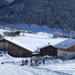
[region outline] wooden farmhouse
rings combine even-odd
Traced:
[[[67,39],[69,40],[66,40],[55,45],[55,47],[56,47],[58,51],[57,50],[57,55],[58,57],[67,58],[74,58],[75,56],[75,40],[71,39]]]
[[[8,54],[15,57],[31,57],[32,55],[32,50],[27,47],[19,42],[11,39],[12,40],[3,39],[1,40],[0,41],[0,51],[4,51],[2,50],[7,51],[8,51]]]
[[[71,39],[66,39],[68,40],[65,40],[55,45],[46,45],[42,47],[38,48],[40,49],[40,51],[39,55],[41,56],[45,56],[46,55],[60,58],[74,58],[75,56],[75,40]]]

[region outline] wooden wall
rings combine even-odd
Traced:
[[[75,45],[72,46],[68,48],[67,49],[68,52],[75,52]]]
[[[69,52],[75,52],[75,45],[73,45],[70,47],[65,49],[63,48],[58,48],[58,50]]]
[[[3,42],[0,42],[0,50],[2,50],[4,46],[3,47]]]
[[[31,57],[32,56],[32,52],[30,52],[30,51],[19,46],[8,41],[4,40],[3,40],[1,41],[0,42],[0,50],[8,50],[8,53],[13,56],[16,57]]]
[[[46,55],[53,56],[57,56],[57,49],[51,46],[50,46],[40,49],[40,55],[42,56]]]

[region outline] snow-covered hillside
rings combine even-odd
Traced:
[[[46,26],[40,26],[36,24],[29,25],[27,24],[19,24],[13,25],[7,24],[3,26],[5,27],[9,27],[7,28],[16,27],[22,30],[26,30],[34,32],[45,32],[55,34],[56,33],[63,34],[67,35],[67,33],[65,33],[60,29],[53,28],[53,29]]]
[[[41,60],[38,61],[42,63],[38,66],[30,66],[30,58],[19,58],[12,57],[7,54],[5,56],[1,57],[0,58],[0,75],[75,75],[75,59],[72,60],[68,59],[70,60],[66,59],[45,59],[45,65],[43,65],[43,61]],[[52,36],[53,34],[46,33],[42,32],[37,32],[39,33],[22,33],[18,36],[14,37],[10,37],[6,36],[5,38],[10,41],[19,44],[17,45],[21,44],[23,47],[23,43],[25,48],[25,44],[27,48],[28,47],[34,50],[36,50],[37,46],[40,47],[40,46],[44,46],[44,44],[49,43],[53,45],[55,45],[55,44],[60,42],[66,40],[65,38],[52,38]],[[21,66],[22,60],[24,59],[24,60],[28,59],[28,63],[29,61],[28,65]],[[11,31],[9,29],[5,30],[4,29],[0,29],[0,34],[4,34],[2,33],[7,32]],[[36,31],[34,32],[38,31],[38,29],[36,30],[37,29],[32,29]],[[34,28],[36,28],[35,26]],[[14,41],[15,40],[17,41]],[[33,62],[34,64],[34,61]]]
[[[43,32],[52,34],[56,36],[61,35],[67,36],[68,37],[75,38],[75,31],[71,31],[70,33],[65,32],[60,29],[54,28],[50,28],[46,26],[40,26],[36,24],[29,25],[27,24],[19,24],[13,25],[7,24],[5,25],[4,26],[4,27],[8,27],[9,28],[14,27],[18,28],[22,30],[25,30],[35,32]]]

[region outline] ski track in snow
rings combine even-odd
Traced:
[[[35,67],[29,67],[25,66],[25,68],[23,67],[22,69],[28,72],[29,72],[34,75],[71,75],[73,74],[66,73],[59,71],[49,69],[45,68]]]
[[[60,74],[65,75],[70,75],[72,74],[68,74],[60,71],[61,72],[53,70],[45,68],[41,68],[37,67],[37,69],[43,70],[48,72],[52,71],[51,72],[58,74],[56,75],[62,75]]]

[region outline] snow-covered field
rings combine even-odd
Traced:
[[[68,60],[54,59],[47,60],[45,61],[45,65],[42,64],[42,63],[38,66],[30,66],[30,64],[26,66],[27,65],[21,66],[20,66],[22,59],[26,59],[24,58],[15,58],[8,56],[4,57],[0,57],[0,70],[0,75],[75,75],[75,60]],[[5,64],[1,64],[3,61],[4,63]]]
[[[50,28],[48,27],[44,25],[45,26],[40,26],[36,24],[30,24],[32,25],[24,24],[19,24],[13,25],[7,24],[3,26],[6,27],[10,28],[16,26],[14,27],[18,28],[22,30],[25,30],[35,32],[45,32],[55,34],[56,33],[63,34],[68,35],[61,30],[62,29]]]
[[[63,58],[63,60],[59,59],[55,59],[45,60],[45,65],[42,64],[42,63],[38,66],[30,66],[30,62],[30,58],[15,58],[8,55],[4,57],[0,57],[0,70],[0,75],[75,75],[75,59],[72,60],[68,59],[64,60]],[[25,43],[26,41],[26,45],[33,49],[33,48],[37,47],[36,46],[38,42],[40,46],[42,43],[48,43],[49,41],[53,43],[51,44],[56,44],[54,43],[59,42],[65,40],[64,38],[53,38],[49,37],[52,36],[52,33],[47,35],[48,34],[44,35],[40,34],[42,33],[32,34],[27,34],[26,32],[24,37],[22,33],[21,36],[15,37],[11,37],[13,38],[9,37],[9,41],[11,39],[15,40],[13,39],[18,40],[19,38],[19,43],[21,39],[25,40],[25,42],[23,41],[20,43]],[[25,59],[28,59],[29,60],[29,64],[26,66],[27,65],[21,66],[19,65],[21,64],[23,59],[27,60]],[[6,31],[10,31],[8,30],[4,30],[0,29],[0,34],[2,34]],[[35,32],[39,29],[37,29],[35,30],[34,28]],[[30,45],[32,44],[34,43],[34,45],[32,46]],[[52,42],[55,41],[57,42]],[[35,44],[35,47],[33,47],[34,46]],[[1,64],[2,63],[3,61],[3,64]],[[47,29],[48,31],[48,28]],[[8,37],[7,38],[8,40]]]
[[[71,31],[70,33],[67,33],[63,31],[60,29],[54,28],[50,28],[45,25],[44,26],[40,26],[36,24],[30,24],[32,25],[24,24],[17,24],[15,25],[7,24],[2,26],[3,27],[9,27],[7,28],[15,27],[20,29],[23,30],[35,32],[43,32],[52,34],[57,35],[71,36],[69,37],[74,38],[75,38],[75,31]]]

